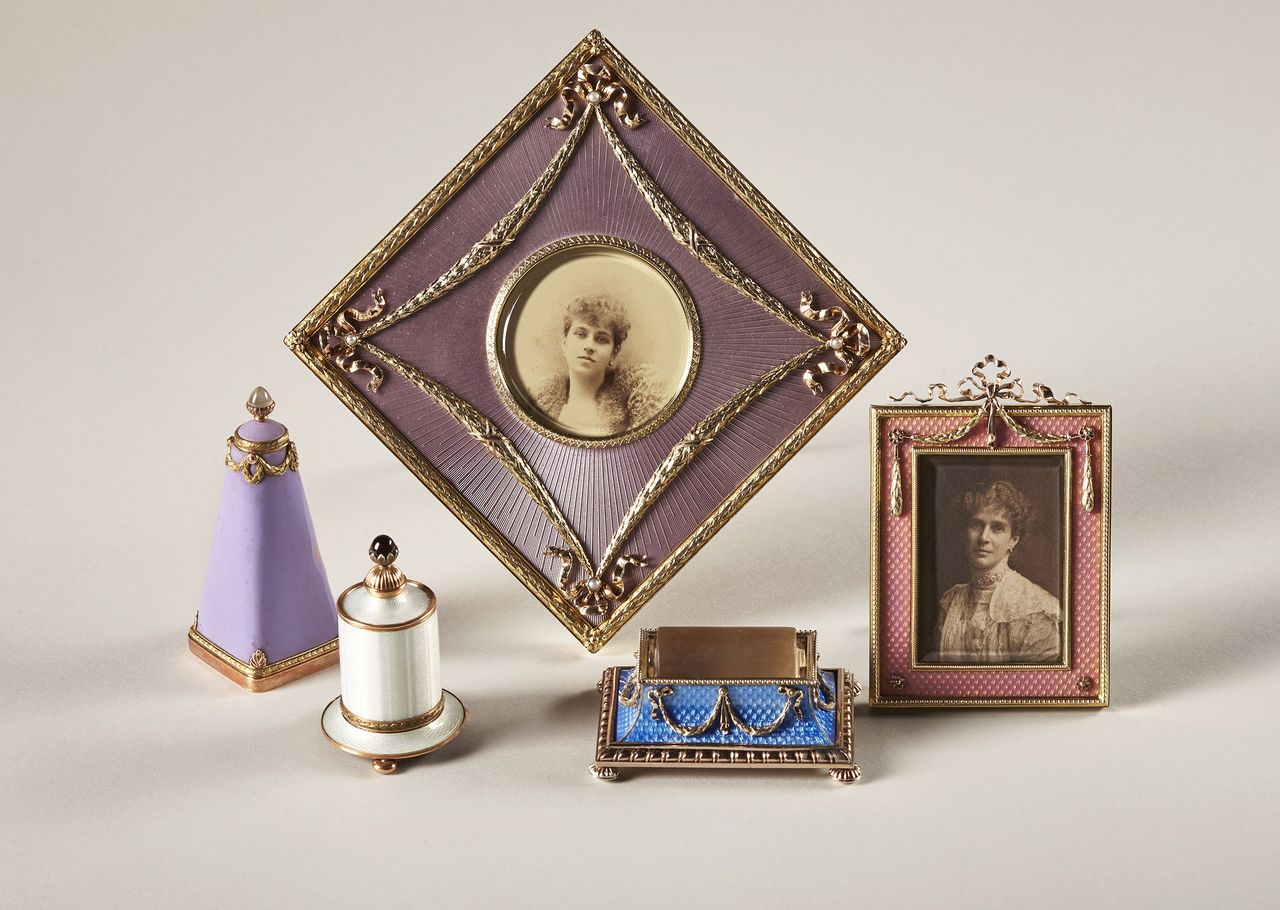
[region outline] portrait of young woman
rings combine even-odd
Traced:
[[[1066,538],[1064,492],[1067,483],[1066,462],[1062,455],[934,455],[918,457],[916,526],[918,531],[916,574],[915,646],[917,663],[955,666],[1028,665],[1056,666],[1063,662],[1067,578],[1063,542]]]
[[[628,441],[660,424],[679,404],[691,384],[698,360],[699,330],[694,304],[678,275],[651,251],[618,238],[586,235],[557,241],[536,252],[515,269],[498,296],[491,319],[491,365],[497,388],[514,412],[537,430],[569,444],[604,445]]]
[[[627,307],[622,302],[607,294],[583,294],[572,299],[565,307],[563,319],[563,367],[532,389],[533,400],[540,409],[568,431],[587,437],[613,436],[645,423],[656,414],[664,402],[651,362],[632,360],[629,365],[619,367],[619,357],[631,333]]]

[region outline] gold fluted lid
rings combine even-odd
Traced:
[[[399,553],[397,545],[388,535],[382,534],[374,538],[367,553],[374,564],[364,579],[364,587],[369,593],[379,597],[394,597],[404,589],[406,577],[400,569],[393,564]]]
[[[397,634],[429,620],[435,613],[436,597],[429,587],[418,581],[407,578],[394,563],[399,549],[388,535],[378,535],[370,545],[369,555],[374,564],[362,582],[358,582],[345,589],[336,600],[340,623],[364,630]]]

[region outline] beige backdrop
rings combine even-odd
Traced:
[[[6,284],[6,368],[0,681],[0,892],[10,906],[557,906],[892,907],[1271,905],[1278,884],[1274,791],[1280,644],[1274,344],[1280,329],[1277,7],[1270,3],[1044,3],[618,4],[4,3],[0,11],[0,272]],[[280,337],[592,26],[600,27],[907,336],[908,348],[598,656],[586,653],[284,348]],[[857,716],[862,784],[840,789],[821,775],[650,773],[605,786],[588,777],[600,670],[630,661],[640,624],[784,623],[819,629],[823,662],[867,674],[867,405],[932,381],[953,381],[989,350],[1027,379],[1115,405],[1114,707],[1104,712],[999,711]],[[359,580],[371,536],[386,530],[401,543],[403,567],[439,593],[445,682],[472,710],[468,728],[451,749],[385,779],[323,741],[318,715],[340,686],[336,669],[266,695],[244,695],[185,653],[216,511],[224,441],[255,383],[269,387],[300,448],[302,473],[334,589]]]

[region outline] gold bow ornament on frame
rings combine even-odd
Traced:
[[[920,404],[949,403],[978,403],[978,409],[972,418],[954,429],[938,434],[912,434],[896,429],[888,435],[893,451],[889,497],[892,515],[903,515],[903,479],[899,447],[905,442],[930,445],[948,445],[963,439],[985,419],[986,423],[985,446],[990,449],[997,448],[996,420],[1000,420],[1020,437],[1041,444],[1061,444],[1081,440],[1085,442],[1085,461],[1081,484],[1080,503],[1090,513],[1096,509],[1092,442],[1097,432],[1089,425],[1069,434],[1042,433],[1021,422],[1007,411],[1010,406],[1055,407],[1086,406],[1091,403],[1070,392],[1059,399],[1046,384],[1032,383],[1029,394],[1022,380],[1013,375],[1006,362],[989,353],[973,365],[969,374],[959,381],[953,393],[945,383],[931,383],[926,394],[921,395],[908,390],[889,399],[897,404],[909,399]]]

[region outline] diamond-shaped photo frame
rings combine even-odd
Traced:
[[[905,339],[599,32],[592,31],[287,334],[285,343],[591,652],[599,650],[905,343]],[[500,348],[513,277],[570,240],[630,252],[554,277],[530,293],[528,335],[513,342],[538,380],[518,402],[503,386]],[[693,304],[687,321],[663,315],[660,298],[645,290],[644,262]],[[664,386],[663,364],[669,360],[683,366]]]

